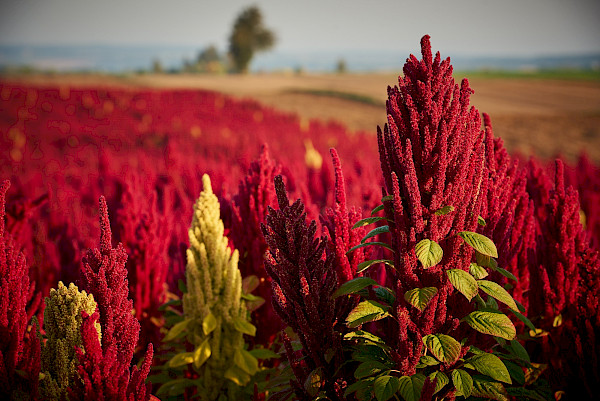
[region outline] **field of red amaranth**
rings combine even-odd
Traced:
[[[356,399],[452,400],[457,399],[598,399],[600,393],[600,169],[583,156],[573,167],[560,160],[543,162],[512,157],[493,134],[490,117],[469,106],[469,82],[454,83],[450,60],[432,54],[428,35],[422,39],[422,59],[410,55],[396,87],[388,89],[388,123],[371,133],[349,133],[341,124],[301,123],[298,117],[205,91],[77,89],[66,87],[18,87],[0,83],[0,312],[0,399],[112,400],[183,399],[217,400]]]

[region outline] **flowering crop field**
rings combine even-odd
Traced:
[[[409,57],[396,87],[388,89],[387,123],[374,134],[348,131],[342,124],[300,120],[297,116],[207,91],[50,87],[0,84],[0,361],[0,394],[3,399],[93,399],[104,400],[191,399],[212,400],[359,399],[449,400],[458,399],[597,399],[600,376],[600,168],[583,155],[574,166],[560,160],[548,163],[511,156],[493,133],[491,118],[471,106],[469,81],[454,82],[450,60],[432,54],[428,36],[422,39],[422,58]]]

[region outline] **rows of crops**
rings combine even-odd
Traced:
[[[351,133],[341,125],[307,121],[246,101],[237,101],[216,93],[201,91],[47,88],[0,84],[0,179],[5,180],[0,192],[0,394],[8,399],[148,399],[151,393],[162,399],[361,399],[401,397],[407,401],[463,397],[547,399],[562,396],[594,399],[600,379],[600,176],[598,167],[583,156],[576,166],[511,157],[493,134],[490,118],[469,106],[469,82],[455,85],[450,62],[433,56],[426,36],[422,42],[422,59],[409,58],[398,86],[389,90],[388,124],[377,133]]]

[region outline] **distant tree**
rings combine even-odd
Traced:
[[[154,59],[152,62],[152,72],[155,73],[163,73],[164,71],[161,61],[158,59]]]
[[[336,72],[339,74],[343,74],[347,72],[347,65],[345,59],[342,58],[338,60],[336,66]]]
[[[224,71],[224,64],[222,56],[214,45],[210,45],[201,51],[198,55],[196,63],[197,72],[206,73],[216,73]]]
[[[255,52],[263,51],[272,48],[276,40],[275,34],[270,30],[263,26],[262,15],[259,9],[255,6],[244,9],[235,21],[231,35],[229,39],[229,50],[233,65],[234,72],[247,73],[249,64]]]

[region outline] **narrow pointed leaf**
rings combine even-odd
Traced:
[[[347,254],[348,254],[355,250],[363,247],[376,245],[379,246],[383,247],[393,252],[395,252],[391,246],[386,243],[382,242],[366,242],[357,245],[349,249],[346,253]]]
[[[447,214],[455,210],[455,209],[453,206],[449,205],[447,205],[435,211],[435,215],[442,216]]]
[[[537,329],[530,320],[530,319],[525,316],[521,313],[517,311],[510,309],[511,312],[529,328],[529,329],[534,331],[537,330]]]
[[[460,355],[461,347],[460,343],[452,337],[444,334],[432,334],[424,336],[422,340],[427,349],[441,362],[452,363],[456,361]]]
[[[378,401],[386,401],[393,397],[393,395],[397,392],[399,385],[399,379],[394,376],[385,375],[387,376],[381,376],[376,379],[373,384],[374,390],[375,395]]]
[[[503,303],[513,310],[518,312],[518,308],[513,298],[503,287],[496,283],[491,281],[485,280],[478,280],[478,285],[480,289],[490,296]]]
[[[511,340],[515,338],[516,334],[516,330],[511,320],[507,316],[500,312],[484,311],[474,311],[464,318],[462,319],[474,329],[482,333],[491,335],[503,338],[507,340]]]
[[[362,238],[361,243],[365,243],[367,240],[373,237],[382,233],[388,233],[389,231],[389,226],[385,225],[383,226],[377,227],[372,230],[368,233]]]
[[[429,268],[439,263],[442,259],[443,255],[443,251],[441,247],[434,241],[427,239],[423,239],[416,244],[415,248],[415,252],[417,257],[423,266],[425,268]]]
[[[368,225],[385,219],[382,217],[369,217],[360,220],[353,225],[352,229],[354,229]]]
[[[437,294],[438,290],[436,287],[427,287],[423,288],[417,288],[410,290],[405,293],[404,297],[407,302],[421,311],[423,311],[431,299]]]
[[[500,359],[495,355],[488,353],[483,354],[477,355],[465,361],[465,363],[472,365],[474,369],[480,373],[488,376],[493,379],[509,384],[513,384],[509,373],[506,367]]]
[[[195,350],[193,354],[193,363],[195,368],[199,368],[208,360],[211,355],[211,350],[209,340],[207,337]]]
[[[512,354],[516,356],[520,359],[530,363],[531,362],[528,353],[524,347],[516,340],[512,340],[510,343],[510,350]]]
[[[370,300],[366,300],[358,304],[348,315],[346,319],[346,323],[348,327],[353,328],[358,326],[367,322],[379,320],[389,316],[387,309],[380,303]]]
[[[425,379],[426,379],[424,375],[420,374],[416,374],[412,376],[402,376],[399,380],[399,392],[405,401],[418,401],[420,398]]]
[[[488,274],[487,270],[483,267],[475,263],[471,263],[470,265],[469,272],[475,279],[479,280],[484,278],[488,276]]]
[[[467,231],[463,231],[458,233],[459,236],[465,240],[465,242],[475,249],[477,251],[484,255],[496,258],[498,257],[497,249],[495,245],[492,240],[483,235],[473,232]]]
[[[371,216],[372,216],[376,213],[384,209],[384,205],[378,205],[378,206],[374,208],[371,212]]]
[[[334,299],[344,295],[355,293],[370,285],[377,285],[377,282],[371,278],[367,277],[358,277],[349,281],[348,281],[343,284],[334,292],[333,297]]]
[[[453,286],[469,300],[469,301],[478,294],[478,286],[477,282],[474,277],[467,272],[463,270],[459,269],[451,269],[446,271],[448,277]]]
[[[357,269],[356,274],[361,273],[363,272],[372,266],[379,263],[384,263],[391,267],[393,267],[393,261],[386,259],[377,259],[375,260],[369,260],[361,263],[357,265]]]
[[[518,282],[518,280],[516,276],[515,276],[509,271],[503,268],[495,266],[497,267],[493,268],[496,271],[505,277],[510,279],[516,282]]]
[[[473,380],[470,374],[464,370],[460,369],[455,369],[457,370],[452,371],[452,380],[455,387],[466,399],[471,395],[471,393],[473,386]]]

